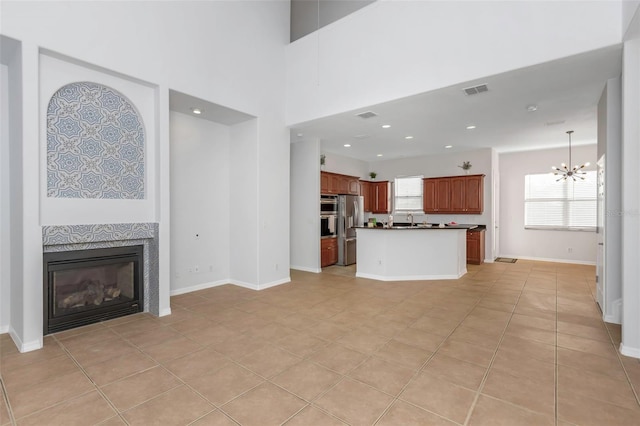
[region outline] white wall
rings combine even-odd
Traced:
[[[258,266],[258,248],[259,238],[258,231],[261,220],[257,202],[258,198],[258,189],[256,183],[258,179],[258,151],[255,141],[257,130],[257,120],[252,120],[232,126],[231,131],[230,156],[230,181],[231,189],[229,206],[230,214],[230,273],[233,283],[248,287],[252,287],[258,284],[259,275]]]
[[[624,237],[622,241],[622,282],[623,306],[621,354],[640,358],[640,285],[640,263],[637,256],[640,251],[640,172],[638,168],[640,161],[640,122],[638,118],[640,114],[640,13],[637,8],[625,37],[623,56],[622,94],[623,100],[622,113],[623,127],[622,138],[622,233]]]
[[[9,144],[9,112],[8,108],[9,100],[8,96],[9,88],[9,68],[5,65],[0,63],[0,236],[0,280],[0,333],[5,333],[9,330],[10,318],[10,261],[11,257],[10,230],[10,190],[9,179],[10,175]]]
[[[539,260],[595,264],[597,241],[595,232],[538,230],[524,229],[524,201],[525,175],[530,174],[551,172],[550,167],[568,161],[568,148],[500,154],[500,229],[499,256]],[[589,170],[595,170],[597,145],[573,147],[572,158],[575,164],[590,162]],[[567,252],[570,247],[572,252]]]
[[[621,78],[608,80],[598,105],[598,160],[605,154],[605,162],[604,166],[605,174],[605,195],[604,216],[602,217],[603,229],[604,271],[603,282],[605,295],[604,299],[603,314],[605,321],[619,324],[621,320],[620,306],[622,297],[622,279],[621,275],[622,263],[622,249],[621,245],[622,237],[622,191],[621,168],[622,161],[621,108]]]
[[[230,196],[229,173],[230,127],[176,112],[170,112],[171,135],[171,294],[177,294],[227,282],[229,278],[229,244],[230,240],[229,219],[230,213],[229,204]]]
[[[492,149],[483,149],[473,151],[461,152],[439,155],[424,156],[374,162],[369,163],[370,170],[377,173],[376,181],[390,180],[392,183],[396,177],[422,175],[426,178],[463,175],[464,171],[459,166],[465,161],[471,161],[472,167],[469,174],[484,174],[484,210],[481,215],[459,214],[441,214],[415,215],[414,222],[426,221],[430,223],[447,223],[452,221],[465,224],[477,224],[486,225],[485,242],[485,261],[492,262],[494,258],[493,251],[492,192]],[[406,222],[406,215],[396,215],[393,222]],[[368,215],[380,221],[389,219],[386,215]],[[393,182],[391,186],[393,191]]]
[[[320,148],[320,143],[317,139],[300,142],[291,143],[291,159],[290,163],[291,175],[291,200],[290,204],[291,242],[290,246],[291,268],[312,272],[320,272],[320,209],[319,205],[320,191],[320,172],[319,168]]]
[[[238,125],[231,129],[230,176],[230,191],[238,196],[230,200],[230,227],[231,279],[258,288],[264,284],[288,281],[289,241],[288,208],[289,202],[289,136],[284,123],[285,63],[285,46],[288,41],[289,15],[288,2],[273,1],[211,2],[71,2],[57,1],[41,2],[3,1],[0,22],[3,34],[23,42],[20,75],[21,99],[11,103],[10,108],[24,114],[16,140],[21,149],[15,171],[21,176],[11,188],[16,191],[16,221],[15,268],[12,264],[12,282],[23,283],[18,295],[12,292],[12,306],[23,306],[22,313],[11,316],[11,326],[16,329],[15,339],[22,350],[38,348],[42,341],[42,254],[40,180],[41,164],[38,137],[44,124],[39,107],[39,59],[42,48],[124,76],[155,85],[158,152],[154,162],[159,174],[151,217],[159,223],[161,312],[168,312],[170,250],[169,165],[169,92],[170,88],[259,118],[248,124]],[[260,257],[257,250],[269,252]]]
[[[325,155],[325,165],[322,171],[337,173],[352,176],[357,176],[361,179],[369,180],[369,163],[364,161],[332,153],[321,151],[321,153]]]
[[[448,86],[620,43],[622,20],[621,5],[617,2],[545,2],[529,1],[489,2],[401,1],[380,0],[291,44],[287,49],[288,72],[287,89],[287,123],[295,124]]]

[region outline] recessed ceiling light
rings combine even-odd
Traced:
[[[405,139],[409,140],[414,138],[412,137],[414,136],[405,136]]]
[[[533,112],[537,110],[537,105],[528,105],[526,108],[527,111],[529,112]]]
[[[351,144],[344,144],[343,146],[349,148],[347,147],[351,147]]]
[[[384,124],[383,126],[382,124],[382,128],[386,128],[384,129],[389,128],[392,126],[388,124]]]
[[[452,145],[447,145],[443,148],[449,149],[453,147]]]
[[[466,127],[467,130],[471,130],[476,128],[476,126],[474,125],[470,125]]]
[[[377,157],[381,157],[384,155],[382,154],[377,154]]]
[[[194,114],[199,115],[202,113],[202,110],[198,108],[194,108],[196,107],[192,108],[191,109],[191,110]]]

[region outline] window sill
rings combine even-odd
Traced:
[[[598,228],[594,227],[561,227],[539,226],[525,226],[524,229],[529,230],[539,230],[562,231],[568,231],[589,232],[596,232]]]

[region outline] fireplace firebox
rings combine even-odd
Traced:
[[[144,302],[143,293],[143,245],[108,248],[44,253],[44,335],[143,311]]]

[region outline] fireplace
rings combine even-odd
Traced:
[[[143,255],[144,249],[142,245],[44,253],[44,335],[126,315],[143,311],[144,300],[143,293]]]

